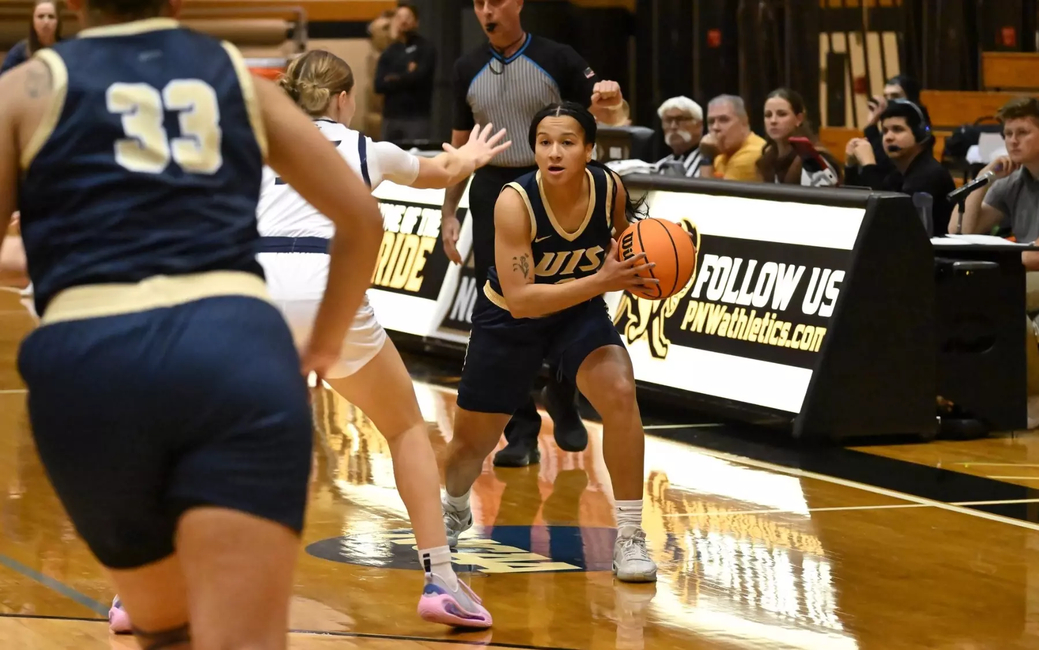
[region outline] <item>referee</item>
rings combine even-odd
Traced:
[[[502,186],[536,169],[534,154],[525,137],[535,114],[549,103],[564,101],[586,102],[600,124],[622,125],[628,117],[628,109],[617,82],[601,80],[575,49],[523,31],[520,16],[524,0],[474,0],[474,11],[490,43],[460,58],[454,66],[454,109],[452,145],[459,148],[466,143],[475,124],[493,123],[496,128],[505,128],[511,137],[512,146],[474,174],[469,199],[473,224],[473,255],[478,290],[483,290],[489,267],[494,265],[494,207]],[[565,451],[581,451],[587,446],[587,432],[576,409],[577,385],[553,375],[542,396],[554,424],[556,443]],[[509,444],[494,457],[495,466],[524,467],[540,461],[537,439],[542,421],[533,399],[514,414],[504,433]],[[456,248],[460,230],[456,213],[466,182],[447,190],[443,206],[441,231],[446,254],[457,264],[464,263]]]

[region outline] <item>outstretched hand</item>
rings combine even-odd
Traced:
[[[508,149],[512,145],[511,141],[500,142],[507,136],[504,128],[494,133],[492,123],[488,123],[485,127],[478,125],[474,128],[467,143],[459,148],[455,148],[449,143],[444,143],[443,148],[446,152],[458,154],[473,162],[476,169],[480,168],[488,164],[494,157]]]

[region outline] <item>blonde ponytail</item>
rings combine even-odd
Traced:
[[[285,73],[279,80],[279,85],[300,108],[313,117],[319,117],[325,113],[334,97],[343,92],[351,92],[354,85],[354,79],[352,71],[348,64],[337,56],[325,50],[313,50],[302,55],[291,62]]]

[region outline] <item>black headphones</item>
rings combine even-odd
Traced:
[[[915,103],[910,100],[901,98],[889,100],[889,105],[905,105],[911,107],[919,117],[919,122],[915,127],[911,127],[915,139],[918,144],[924,143],[932,138],[931,127],[921,108]]]

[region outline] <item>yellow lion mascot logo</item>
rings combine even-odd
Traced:
[[[695,279],[698,271],[701,239],[696,225],[688,218],[682,218],[678,222],[684,229],[691,234],[695,243],[697,258],[693,273],[688,283],[673,296],[660,300],[649,300],[636,297],[629,293],[625,292],[616,311],[615,324],[619,327],[623,324],[623,335],[629,345],[643,338],[647,340],[652,356],[661,359],[666,358],[671,343],[665,334],[664,325],[677,311],[679,304],[689,291]]]

